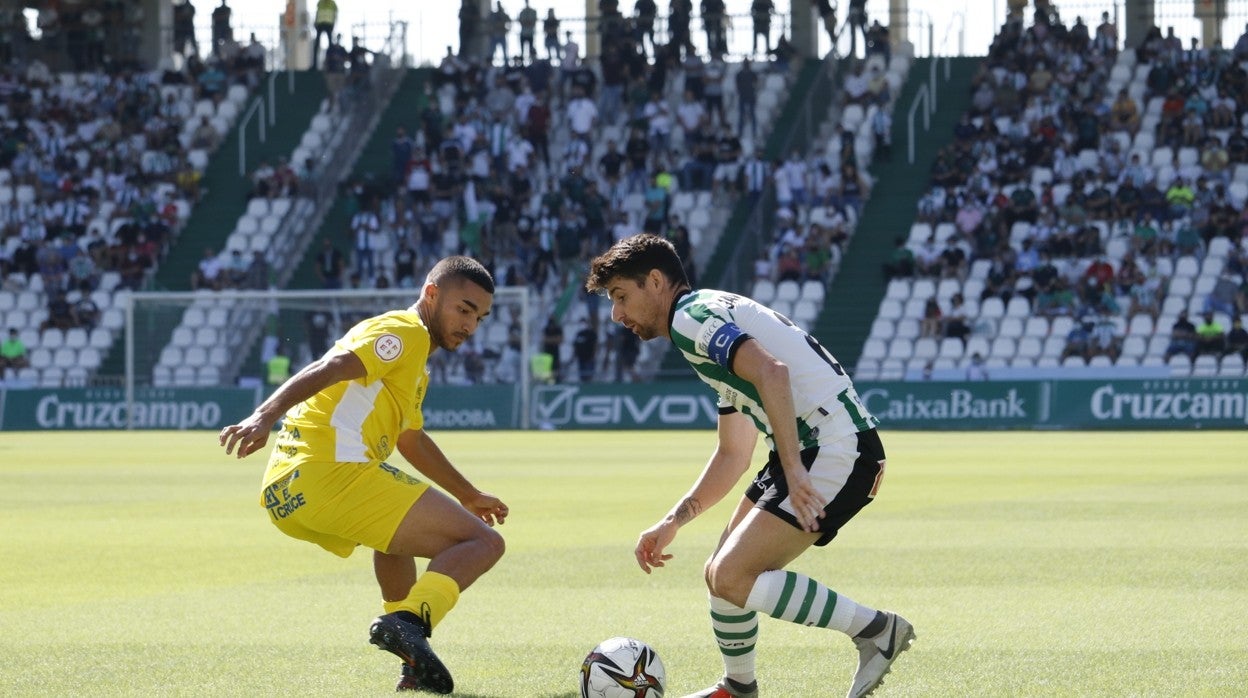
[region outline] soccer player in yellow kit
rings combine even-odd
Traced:
[[[453,679],[426,640],[457,600],[460,593],[496,563],[504,552],[504,540],[491,526],[504,522],[509,510],[501,500],[476,488],[454,467],[423,428],[422,404],[428,384],[427,358],[438,348],[454,350],[472,335],[491,310],[495,283],[487,270],[474,259],[457,256],[440,260],[429,273],[417,302],[408,309],[390,312],[359,322],[324,355],[290,378],[246,419],[221,431],[218,442],[241,459],[263,447],[279,418],[283,423],[263,478],[261,502],[274,525],[291,537],[311,542],[345,558],[360,544],[374,549],[374,567],[386,610],[370,626],[370,642],[399,656],[404,662],[398,690],[417,689],[448,695],[453,689]],[[420,472],[458,502],[386,462],[395,449]],[[417,578],[415,557],[428,558],[428,570]]]

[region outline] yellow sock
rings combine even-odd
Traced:
[[[419,577],[406,599],[396,602],[386,602],[384,606],[387,613],[402,610],[409,611],[427,620],[431,630],[436,627],[458,600],[460,593],[459,585],[451,577],[435,572],[427,572]]]

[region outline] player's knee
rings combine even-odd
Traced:
[[[730,565],[725,565],[722,560],[712,559],[707,565],[706,577],[708,590],[712,595],[740,606],[744,604],[752,588],[755,579]]]
[[[492,566],[500,560],[505,551],[505,540],[498,532],[491,528],[486,528],[478,538],[478,542],[483,552],[481,557]]]

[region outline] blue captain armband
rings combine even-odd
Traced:
[[[716,328],[711,335],[707,345],[707,355],[716,363],[726,369],[731,370],[731,362],[736,349],[742,340],[750,336],[742,331],[737,325],[730,323],[725,323]]]

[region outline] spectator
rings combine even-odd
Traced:
[[[575,336],[573,342],[573,352],[577,361],[579,383],[588,383],[593,380],[595,371],[598,339],[596,316],[592,314],[582,321],[582,326]]]
[[[1196,354],[1211,354],[1215,356],[1221,356],[1225,350],[1226,338],[1226,330],[1212,312],[1205,312],[1202,321],[1196,328]]]
[[[561,349],[564,337],[563,327],[556,315],[551,315],[543,328],[540,351],[551,356],[550,373],[552,381],[556,383],[560,382],[562,365],[561,356]]]
[[[1186,311],[1181,311],[1171,327],[1171,338],[1164,355],[1166,361],[1176,354],[1184,354],[1193,359],[1197,350],[1197,339],[1196,326],[1190,322]]]
[[[1246,361],[1248,361],[1248,330],[1245,330],[1241,318],[1233,315],[1231,328],[1226,336],[1225,343],[1224,356],[1233,354],[1237,354]]]
[[[560,25],[560,21],[556,16],[553,8],[549,8],[548,13],[543,22],[544,40],[548,61],[562,61],[563,55],[563,48],[558,39]]]
[[[232,10],[227,4],[227,0],[221,0],[220,5],[214,9],[211,15],[211,27],[212,51],[214,56],[220,56],[223,45],[233,41],[233,33],[231,25]]]
[[[856,55],[857,36],[861,33],[864,46],[864,54],[868,43],[867,29],[866,0],[850,0],[847,18],[849,28],[851,44],[848,56],[852,57]]]
[[[511,19],[499,0],[494,11],[489,15],[489,30],[490,44],[486,61],[493,62],[495,56],[500,48],[503,56],[503,64],[506,65],[509,60],[508,53],[507,38],[511,25]]]
[[[18,328],[10,328],[6,339],[0,344],[0,380],[4,380],[6,376],[6,371],[11,370],[15,373],[19,370],[29,366],[29,360],[27,354],[27,348],[20,338]]]
[[[537,54],[535,46],[535,36],[537,21],[537,12],[529,5],[529,0],[525,0],[524,7],[519,13],[517,18],[520,29],[520,39],[519,54],[522,59],[525,55],[526,45],[528,50],[528,59],[531,63],[537,60]]]
[[[330,239],[327,237],[322,239],[322,247],[316,258],[316,270],[324,289],[338,289],[342,287],[342,273],[345,267],[345,259],[341,252],[333,245]]]
[[[1084,319],[1074,325],[1067,335],[1066,344],[1060,357],[1063,361],[1069,357],[1078,357],[1086,361],[1090,357],[1092,348],[1092,331],[1095,323],[1089,319]]]
[[[334,28],[337,20],[338,10],[335,0],[317,0],[314,18],[314,25],[315,33],[312,48],[312,71],[317,69],[322,35],[326,38],[327,46],[331,43],[334,35]]]
[[[942,318],[942,311],[938,302],[935,297],[929,297],[925,302],[920,322],[920,337],[925,338],[937,338],[941,336]]]
[[[989,380],[989,375],[984,357],[977,351],[972,354],[971,360],[966,370],[966,379],[969,381],[984,381]]]
[[[326,50],[322,69],[325,77],[326,87],[329,97],[331,109],[337,111],[342,111],[341,94],[346,82],[349,55],[346,49],[342,44],[342,34],[335,34]]]
[[[206,247],[195,271],[192,275],[191,286],[193,290],[203,289],[220,290],[223,286],[224,279],[222,276],[223,266],[220,260],[212,248]]]
[[[48,305],[48,317],[40,326],[41,332],[50,328],[55,328],[63,330],[67,330],[77,326],[71,305],[67,299],[66,294],[58,291],[51,294]]]
[[[763,38],[765,51],[769,52],[773,49],[770,37],[771,25],[771,17],[775,10],[774,0],[752,0],[750,12],[753,26],[752,48],[751,55],[758,55],[759,36]],[[826,4],[828,0],[821,0],[820,9]]]

